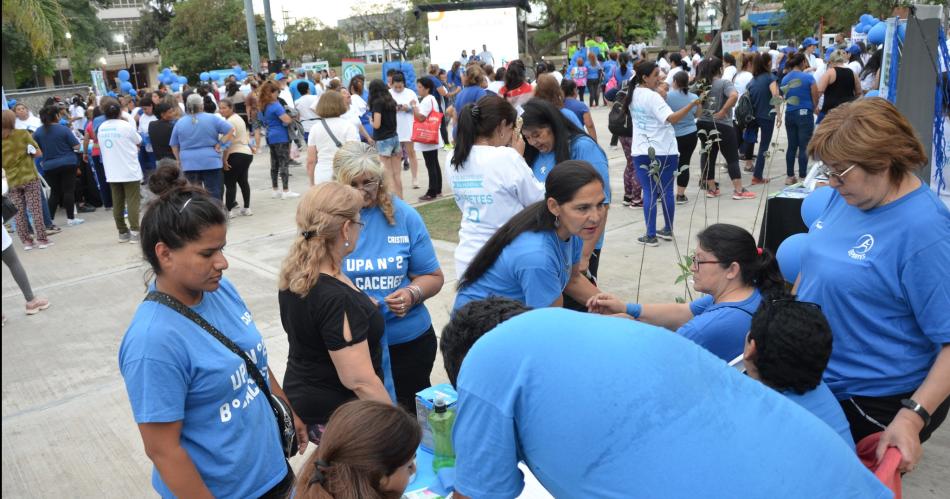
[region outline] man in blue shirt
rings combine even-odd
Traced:
[[[841,407],[828,387],[821,379],[832,351],[832,335],[830,327],[820,308],[816,304],[788,299],[763,304],[754,315],[746,340],[743,355],[743,362],[748,375],[781,393],[819,418],[836,431],[851,449],[855,448],[849,424]]]
[[[546,489],[556,497],[731,497],[742,491],[786,497],[842,497],[887,498],[893,495],[873,476],[832,430],[797,405],[726,365],[700,347],[665,330],[640,323],[552,308],[530,311],[513,300],[496,298],[472,303],[457,311],[441,336],[446,372],[459,393],[458,411],[453,433],[456,456],[456,497],[501,498],[517,497],[525,485],[517,464],[522,460]]]

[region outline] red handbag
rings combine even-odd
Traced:
[[[438,144],[440,137],[440,128],[443,117],[443,113],[433,110],[424,121],[413,120],[413,125],[411,141],[423,144]]]

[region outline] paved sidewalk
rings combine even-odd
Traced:
[[[150,483],[151,465],[145,455],[117,366],[118,346],[135,309],[144,296],[145,265],[137,246],[118,244],[111,214],[101,211],[85,215],[86,223],[53,236],[55,247],[24,253],[19,242],[13,242],[37,294],[50,298],[52,307],[36,316],[23,315],[23,299],[8,270],[3,269],[2,304],[8,319],[2,333],[2,497],[154,497]],[[659,248],[646,248],[634,242],[644,232],[642,211],[621,207],[623,158],[620,149],[608,148],[607,109],[596,108],[593,115],[609,158],[614,201],[609,214],[607,239],[600,268],[601,288],[631,300],[646,302],[670,301],[685,294],[683,285],[675,285],[678,253],[685,256],[695,245],[695,233],[708,223],[729,222],[751,229],[761,223],[762,199],[735,201],[726,196],[713,200],[698,196],[698,152],[694,159],[688,205],[676,206],[676,245],[664,241]],[[229,277],[243,296],[267,342],[272,365],[279,380],[283,375],[288,346],[279,319],[276,290],[278,269],[293,236],[296,200],[271,200],[267,154],[256,157],[251,172],[253,216],[233,219],[228,235]],[[914,499],[946,497],[950,486],[950,424],[945,424],[925,446],[924,460],[918,470],[905,477],[905,498]],[[438,332],[445,325],[454,297],[453,243],[436,241],[437,252],[448,280],[440,294],[427,302]],[[784,153],[771,162],[772,190],[780,189],[784,175]],[[414,200],[425,191],[425,170],[420,157],[419,180],[424,189],[412,190],[408,171],[403,173],[407,199]],[[306,188],[305,168],[292,168],[292,188],[300,193]],[[441,359],[437,359],[432,382],[446,381]],[[759,195],[766,189],[761,186],[749,187]],[[726,174],[719,173],[724,187],[729,183]],[[295,468],[303,462],[300,457],[291,460]]]

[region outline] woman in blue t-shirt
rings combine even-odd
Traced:
[[[273,81],[265,81],[258,90],[258,118],[266,130],[267,145],[270,152],[270,173],[272,184],[272,197],[284,199],[299,197],[299,194],[292,192],[289,187],[290,141],[287,127],[293,120],[278,100],[279,86]],[[260,127],[255,129],[255,142],[260,149],[261,145]],[[278,176],[281,180],[283,191],[278,190]]]
[[[591,166],[584,161],[568,160],[552,169],[545,182],[545,199],[526,207],[498,229],[472,260],[459,280],[458,291],[453,311],[469,302],[495,296],[503,296],[518,300],[533,308],[563,305],[562,293],[581,303],[598,293],[598,289],[580,272],[581,248],[584,241],[595,240],[599,234],[605,205],[604,186],[601,175]]]
[[[600,86],[604,72],[603,66],[598,59],[595,53],[592,50],[588,55],[587,72],[586,76],[587,80],[586,84],[589,92],[589,107],[597,107],[600,102]]]
[[[795,159],[798,158],[798,174],[803,180],[807,175],[808,158],[806,149],[814,131],[815,126],[814,110],[818,100],[818,89],[813,75],[804,71],[807,65],[805,56],[799,52],[788,57],[786,66],[790,70],[782,80],[781,84],[786,102],[786,117],[785,121],[788,139],[788,145],[786,153],[786,170],[787,174],[786,185],[795,184],[798,180],[795,176]]]
[[[596,284],[597,273],[603,244],[603,235],[611,198],[607,156],[597,143],[580,129],[576,124],[566,119],[548,102],[536,97],[524,105],[522,133],[526,141],[524,157],[538,181],[545,182],[554,167],[570,160],[584,161],[594,167],[601,177],[605,199],[604,211],[597,237],[584,242],[580,271],[588,274],[592,283]],[[577,302],[565,295],[565,307],[576,310],[585,310],[584,304]]]
[[[675,201],[678,205],[687,203],[689,198],[684,194],[690,179],[689,166],[690,160],[698,142],[698,128],[696,123],[697,107],[692,112],[678,122],[673,125],[679,154],[678,167],[679,173],[676,178],[677,186]],[[700,98],[689,90],[689,76],[687,72],[681,71],[674,74],[672,88],[667,94],[666,101],[672,111],[676,112]]]
[[[452,140],[454,142],[457,135],[457,124],[459,120],[459,112],[468,104],[473,104],[486,95],[486,91],[481,85],[481,81],[486,77],[480,65],[474,64],[467,67],[459,76],[463,86],[455,97],[453,105],[447,109],[447,113],[455,124],[453,127]]]
[[[698,344],[728,362],[742,354],[746,335],[753,315],[762,300],[772,300],[786,297],[785,283],[770,250],[758,248],[752,235],[744,229],[731,224],[713,224],[697,234],[698,245],[690,260],[695,291],[706,294],[690,303],[650,304],[624,303],[613,295],[601,294],[588,301],[588,307],[591,312],[606,314],[626,313],[635,319],[672,330]]]
[[[119,348],[119,365],[146,453],[153,463],[152,487],[163,497],[285,497],[292,488],[294,475],[286,461],[269,400],[247,372],[247,363],[204,328],[164,303],[145,301],[140,304]],[[155,277],[148,290],[166,295],[186,306],[244,351],[267,381],[271,394],[287,399],[271,370],[267,348],[249,310],[232,283],[222,275],[229,265],[224,253],[228,218],[220,200],[211,198],[205,190],[185,182],[177,165],[159,167],[149,180],[149,188],[156,196],[146,209],[141,226],[142,251]],[[293,415],[300,453],[306,450],[306,430],[299,418]]]
[[[835,344],[823,379],[840,402],[849,421],[855,442],[883,430],[877,453],[896,446],[903,456],[899,471],[911,471],[921,458],[921,445],[946,418],[950,402],[950,270],[950,211],[926,183],[917,178],[917,169],[930,161],[908,120],[886,99],[870,98],[843,104],[829,113],[814,134],[807,150],[810,156],[821,159],[833,193],[824,210],[811,225],[802,253],[798,287],[799,299],[819,304],[831,325]]]
[[[51,190],[48,203],[52,221],[55,217],[58,207],[62,206],[66,212],[68,226],[80,225],[84,221],[75,217],[75,205],[74,198],[76,175],[76,168],[79,163],[79,141],[68,127],[60,124],[59,108],[54,105],[42,107],[39,113],[42,124],[34,133],[33,137],[43,154],[40,162],[42,169],[43,176],[50,186]]]
[[[175,123],[170,140],[170,145],[185,175],[190,182],[204,186],[215,199],[223,199],[223,164],[221,151],[228,149],[235,136],[235,128],[219,115],[207,112],[206,103],[211,98],[204,98],[195,93],[188,96],[185,103],[187,115]]]
[[[436,355],[437,342],[430,315],[423,302],[439,293],[444,283],[444,277],[425,223],[416,210],[389,192],[384,171],[373,148],[363,143],[346,143],[338,150],[333,161],[335,180],[359,190],[363,198],[360,220],[364,225],[354,251],[345,258],[343,270],[356,286],[381,306],[385,320],[384,340],[388,345],[392,380],[398,402],[411,412],[415,411],[414,394],[430,386],[430,376]]]
[[[752,65],[754,77],[747,87],[753,106],[755,119],[746,129],[743,138],[749,148],[747,152],[751,155],[757,135],[761,131],[759,138],[759,148],[753,171],[752,185],[756,185],[768,183],[769,179],[763,178],[766,157],[775,127],[781,127],[782,122],[781,109],[781,102],[773,103],[773,98],[781,96],[775,76],[771,72],[771,56],[766,52],[754,54]]]

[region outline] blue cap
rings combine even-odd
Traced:
[[[861,51],[860,47],[856,45],[851,45],[851,46],[847,48],[847,52],[853,55],[860,55]]]
[[[286,78],[286,77],[283,72],[278,72],[275,76],[275,80],[278,81],[280,81]]]
[[[818,41],[814,38],[810,37],[806,37],[808,38],[805,38],[802,44],[802,48],[806,48],[810,46],[816,46],[818,45]]]

